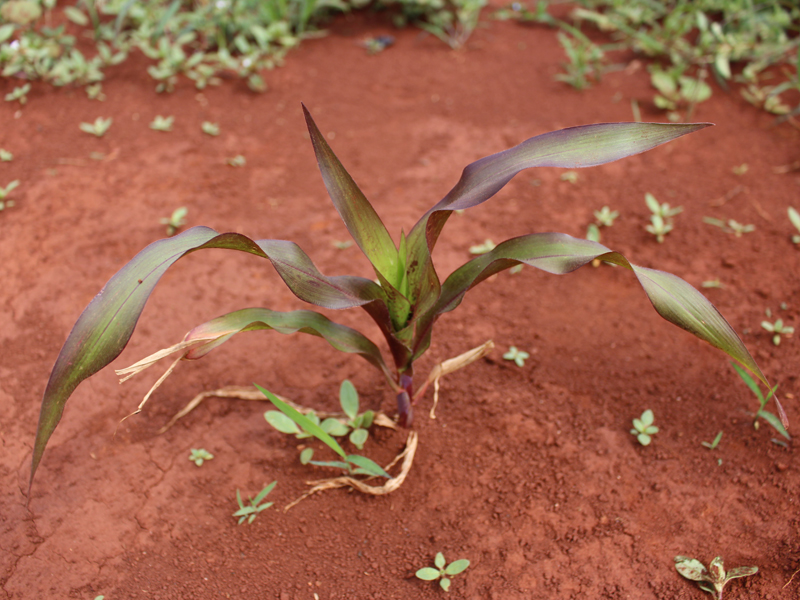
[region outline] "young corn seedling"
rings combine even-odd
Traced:
[[[333,437],[322,429],[321,425],[316,423],[262,387],[256,384],[256,388],[264,394],[270,402],[274,405],[286,416],[303,430],[309,436],[315,437],[324,443],[341,457],[341,461],[314,461],[310,460],[312,454],[306,450],[301,458],[303,464],[311,463],[315,465],[342,469],[351,475],[366,475],[372,477],[379,476],[391,479],[390,475],[381,467],[369,458],[358,455],[347,455]]]
[[[426,212],[410,230],[393,240],[381,219],[337,157],[304,106],[309,134],[323,179],[335,207],[355,241],[373,266],[375,278],[323,275],[297,243],[272,239],[255,240],[238,233],[219,233],[207,227],[193,227],[180,234],[150,244],[115,275],[81,315],[58,356],[43,396],[32,461],[31,482],[67,401],[79,384],[117,358],[128,342],[146,302],[164,272],[181,257],[202,249],[219,248],[247,253],[269,261],[293,293],[303,301],[327,309],[361,308],[376,324],[388,347],[391,361],[388,365],[377,345],[360,332],[311,310],[280,312],[258,307],[231,312],[193,328],[179,343],[123,371],[131,375],[173,353],[186,360],[197,360],[239,332],[263,329],[285,334],[304,333],[321,337],[337,350],[359,355],[384,375],[397,399],[398,421],[401,426],[412,426],[412,404],[424,394],[428,384],[414,390],[414,364],[429,349],[435,325],[441,316],[457,308],[468,291],[496,273],[523,263],[552,274],[567,274],[598,258],[632,272],[661,317],[717,347],[750,370],[766,386],[768,381],[732,327],[702,294],[677,276],[630,263],[624,256],[596,242],[559,233],[537,233],[506,240],[484,254],[476,256],[442,280],[433,263],[432,252],[451,214],[487,202],[520,171],[535,166],[574,169],[603,164],[646,151],[708,125],[696,124],[613,123],[574,127],[533,137],[508,150],[484,158],[466,167],[459,181],[445,197]]]
[[[190,453],[189,460],[195,463],[198,467],[202,466],[205,461],[214,459],[214,455],[210,453],[204,449],[196,449],[192,448]]]
[[[450,578],[465,571],[470,566],[470,561],[466,559],[457,560],[447,565],[443,555],[440,551],[435,557],[434,563],[437,568],[426,567],[419,569],[414,576],[425,581],[432,581],[439,580],[440,587],[446,592],[448,592],[451,584]]]
[[[273,489],[278,481],[274,481],[266,487],[262,489],[260,493],[254,498],[248,498],[249,505],[245,505],[241,497],[240,491],[237,488],[236,497],[239,508],[232,516],[239,517],[238,525],[241,525],[246,519],[249,525],[254,521],[258,514],[264,510],[272,506],[275,502],[261,503],[265,498]]]
[[[158,114],[154,119],[149,125],[150,128],[157,131],[167,132],[171,131],[174,120],[174,116],[164,117]]]
[[[800,246],[800,214],[797,210],[792,207],[789,207],[787,213],[788,211],[788,216],[792,224],[798,232],[798,235],[793,235],[791,239],[794,244]]]
[[[725,571],[723,559],[719,556],[714,558],[707,569],[699,560],[684,556],[676,556],[674,560],[676,569],[680,575],[692,581],[696,581],[701,589],[712,594],[716,600],[723,600],[723,590],[727,583],[732,579],[750,576],[758,573],[758,567],[752,566],[740,567]]]
[[[6,198],[10,192],[14,189],[19,186],[20,182],[19,180],[12,180],[7,186],[3,187],[0,186],[0,212],[6,208],[10,208],[14,206],[14,200],[6,200]]]
[[[771,322],[765,320],[761,322],[761,327],[767,331],[773,334],[772,341],[775,346],[779,345],[781,341],[781,335],[790,336],[795,332],[793,327],[784,325],[782,318],[775,321]]]
[[[755,226],[751,224],[746,225],[739,223],[733,219],[729,219],[726,224],[724,221],[710,217],[704,217],[702,222],[718,227],[727,233],[731,233],[738,237],[742,237],[743,234],[751,232],[755,230]]]
[[[792,439],[788,433],[781,419],[769,411],[765,410],[765,406],[774,395],[777,389],[778,385],[768,389],[766,397],[762,394],[759,386],[751,376],[736,363],[730,362],[739,376],[756,397],[759,403],[759,409],[755,415],[754,426],[756,430],[759,428],[759,418],[763,418],[779,433],[788,440]]]
[[[658,432],[659,428],[653,425],[654,421],[653,410],[647,409],[642,414],[640,418],[635,418],[632,422],[634,427],[631,429],[630,433],[636,436],[638,441],[642,446],[646,446],[650,444],[652,440],[652,436]]]
[[[165,217],[160,219],[160,223],[166,226],[166,233],[169,237],[174,236],[177,232],[186,222],[186,217],[188,214],[188,207],[180,207],[173,211],[170,217]]]
[[[88,123],[84,122],[80,123],[79,127],[81,131],[88,133],[97,137],[102,137],[108,130],[113,122],[112,118],[103,119],[102,117],[98,117],[93,123]]]

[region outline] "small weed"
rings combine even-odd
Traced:
[[[651,84],[659,93],[654,96],[654,103],[659,108],[668,111],[668,118],[672,121],[678,121],[682,118],[678,110],[686,108],[688,116],[692,113],[696,104],[708,100],[711,95],[711,88],[704,80],[706,71],[701,71],[701,76],[697,78],[684,75],[685,67],[681,66],[674,67],[666,71],[656,66],[651,70]]]
[[[727,220],[727,224],[721,220],[710,217],[703,217],[703,222],[718,227],[727,233],[732,233],[737,237],[741,237],[745,233],[749,233],[755,230],[755,226],[751,224],[744,225],[732,219]]]
[[[449,591],[452,576],[459,574],[466,570],[470,566],[470,561],[466,559],[457,560],[447,565],[443,554],[440,552],[436,554],[434,562],[436,568],[426,567],[419,569],[415,574],[417,578],[426,581],[432,581],[439,580],[440,587],[446,592]]]
[[[723,436],[723,431],[720,431],[711,443],[703,441],[701,444],[708,449],[713,450],[717,448]]]
[[[782,319],[778,319],[772,323],[766,320],[761,323],[762,328],[769,332],[774,334],[772,338],[773,343],[776,347],[781,343],[781,335],[790,336],[794,333],[794,328],[789,326],[784,325]]]
[[[519,350],[514,346],[510,346],[508,353],[503,354],[503,358],[506,360],[513,361],[519,367],[523,367],[526,359],[530,358],[530,354],[524,351]]]
[[[27,83],[22,86],[15,87],[13,91],[5,95],[5,101],[9,102],[18,101],[22,105],[26,104],[27,100],[27,94],[30,90],[31,86]]]
[[[730,362],[740,377],[757,398],[760,405],[754,420],[754,428],[758,430],[759,426],[758,418],[760,417],[767,421],[775,430],[788,440],[792,439],[779,418],[769,411],[764,410],[765,406],[773,396],[778,386],[777,384],[769,390],[766,398],[762,393],[758,385],[748,373],[736,363]]]
[[[207,121],[204,121],[201,125],[202,132],[210,136],[218,136],[220,133],[220,129],[218,124]]]
[[[619,215],[619,211],[611,211],[608,206],[604,206],[598,211],[594,211],[594,216],[598,225],[601,226],[609,227],[613,226],[614,221]]]
[[[103,119],[102,117],[98,117],[93,123],[82,122],[79,127],[81,131],[101,138],[108,130],[113,122],[112,118]]]
[[[795,227],[799,234],[800,234],[800,214],[797,210],[792,207],[789,207],[787,212],[791,223]],[[795,235],[791,237],[793,244],[800,245],[800,235]]]
[[[190,453],[189,460],[195,463],[198,467],[202,466],[204,462],[208,460],[212,460],[214,457],[213,455],[204,449],[198,449],[192,448]]]
[[[250,505],[248,506],[243,503],[240,492],[237,488],[236,497],[239,508],[232,516],[239,517],[238,525],[241,525],[246,519],[249,524],[253,522],[258,514],[271,506],[275,503],[271,502],[262,504],[263,499],[272,491],[278,481],[274,481],[266,487],[254,498],[248,498]]]
[[[754,566],[738,567],[725,572],[723,558],[717,556],[711,562],[708,569],[697,559],[684,556],[676,556],[674,560],[676,569],[680,575],[690,580],[698,582],[698,586],[703,590],[712,594],[718,600],[722,600],[724,587],[732,579],[755,575],[758,571],[758,567]]]
[[[673,217],[683,211],[683,207],[680,206],[672,208],[668,203],[659,203],[657,199],[650,193],[645,193],[645,202],[648,208],[652,213],[650,218],[651,223],[645,227],[648,232],[655,236],[658,243],[663,243],[665,236],[674,229],[673,221]]]
[[[174,116],[164,117],[158,114],[154,119],[149,125],[150,128],[157,131],[167,132],[171,131],[174,120]]]
[[[731,169],[733,174],[740,176],[744,175],[749,169],[749,167],[747,163],[743,163],[743,164],[736,166],[735,166]]]
[[[13,160],[13,154],[10,152],[4,149],[0,148],[0,161],[5,162],[9,162]]]
[[[707,280],[702,282],[701,285],[704,288],[715,288],[720,289],[725,287],[718,278],[713,280]]]
[[[490,252],[496,248],[496,244],[490,239],[486,239],[482,244],[474,245],[469,248],[469,253],[475,255],[480,255],[485,254]]]
[[[642,446],[646,446],[650,444],[652,440],[651,436],[659,432],[659,428],[653,425],[654,419],[653,410],[647,409],[642,414],[640,418],[636,418],[632,421],[634,428],[629,432],[632,434],[637,436],[637,440]]]
[[[659,215],[651,215],[651,223],[645,227],[646,231],[655,236],[658,243],[663,243],[666,235],[674,228],[672,222],[667,222]]]
[[[560,180],[568,182],[571,184],[576,184],[578,180],[579,176],[576,171],[566,171],[560,175]]]
[[[455,50],[462,48],[478,24],[478,20],[481,10],[487,5],[487,0],[450,0],[452,8],[448,9],[444,8],[445,4],[433,3],[437,8],[426,15],[426,21],[417,20],[417,25],[426,31],[434,35]],[[414,1],[407,4],[415,6],[424,6],[426,2],[418,2]],[[406,3],[401,0],[401,5]]]
[[[0,212],[6,208],[10,208],[14,206],[14,200],[6,200],[7,195],[14,189],[19,186],[20,182],[19,180],[12,180],[8,185],[4,187],[0,187]]]
[[[88,99],[93,100],[104,101],[106,97],[102,90],[102,84],[98,82],[98,83],[87,85],[85,89],[86,93]]]
[[[166,231],[167,235],[171,237],[176,234],[179,229],[186,223],[186,217],[188,214],[188,207],[180,207],[175,209],[170,217],[165,217],[160,219],[160,223],[167,226]]]
[[[242,155],[237,155],[227,160],[228,165],[235,167],[242,167],[246,165],[246,158]]]
[[[353,244],[352,240],[333,240],[332,243],[333,247],[339,250],[343,250],[351,247]]]

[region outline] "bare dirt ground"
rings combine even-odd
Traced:
[[[165,234],[158,220],[185,204],[190,224],[298,242],[325,274],[371,274],[357,248],[334,248],[349,236],[326,195],[305,130],[299,102],[305,102],[335,150],[393,232],[407,229],[454,184],[465,164],[546,131],[586,123],[631,120],[630,99],[638,99],[646,120],[664,120],[652,106],[647,73],[635,63],[583,94],[553,80],[563,56],[552,31],[499,22],[478,30],[461,53],[413,29],[395,32],[373,17],[339,19],[327,38],[307,42],[267,77],[270,91],[257,96],[233,81],[200,93],[185,82],[172,95],[156,95],[140,59],[111,70],[104,103],[88,101],[83,91],[35,86],[25,107],[0,103],[0,145],[14,153],[14,162],[0,164],[1,184],[20,178],[15,207],[0,213],[0,597],[11,599],[108,599],[265,598],[297,600],[441,598],[441,589],[413,577],[438,552],[473,563],[453,584],[450,597],[480,599],[700,599],[706,594],[675,573],[673,556],[724,557],[728,566],[758,565],[758,575],[731,583],[728,598],[800,599],[800,553],[799,468],[795,447],[775,444],[770,426],[753,429],[754,399],[721,353],[658,318],[631,273],[602,265],[559,278],[527,268],[517,275],[501,274],[472,291],[460,309],[443,318],[418,372],[492,338],[499,350],[443,381],[437,420],[427,419],[430,393],[418,411],[419,451],[407,482],[393,495],[372,499],[339,489],[309,498],[285,514],[281,509],[327,472],[298,463],[299,442],[268,427],[262,403],[211,398],[163,436],[155,432],[190,398],[202,390],[255,381],[304,405],[333,410],[341,380],[353,379],[365,403],[393,412],[393,395],[359,358],[337,354],[319,339],[252,332],[200,361],[180,367],[140,415],[122,422],[157,376],[149,373],[120,387],[110,367],[82,385],[73,396],[46,453],[26,509],[30,456],[42,393],[53,362],[74,321],[105,281],[143,247]],[[778,388],[792,424],[800,423],[797,336],[775,346],[760,325],[766,310],[800,328],[800,251],[792,245],[786,206],[800,207],[800,173],[775,171],[800,159],[800,132],[751,107],[736,95],[716,90],[712,100],[698,106],[693,118],[717,125],[640,156],[581,172],[576,183],[561,180],[558,169],[525,171],[491,202],[450,220],[434,257],[444,275],[468,259],[470,245],[542,230],[583,236],[594,211],[606,204],[622,214],[602,240],[635,263],[674,272],[694,285],[717,278],[725,287],[706,290]],[[212,250],[180,260],[158,287],[129,346],[112,367],[126,367],[212,317],[243,307],[302,308],[264,260]],[[645,192],[684,208],[663,245],[646,232]],[[275,478],[274,505],[250,525],[236,526],[235,490],[252,495]],[[403,448],[405,433],[376,431],[364,450],[383,463]],[[629,433],[632,419],[649,407],[661,430],[646,448]],[[702,222],[704,216],[755,224],[757,230],[738,238]],[[370,57],[357,42],[384,32],[398,36],[394,47]],[[78,124],[113,116],[112,129],[100,139],[79,132]],[[511,344],[532,354],[522,369],[500,357]],[[153,132],[146,125],[158,114],[176,116],[172,133]],[[199,468],[187,460],[191,447],[207,448],[216,457]],[[337,320],[375,333],[361,313],[334,315]],[[212,139],[199,130],[202,121],[219,122],[221,135]],[[725,436],[714,452],[700,445],[722,430]],[[247,166],[231,168],[225,160],[241,153]]]

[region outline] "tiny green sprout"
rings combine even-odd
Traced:
[[[201,125],[202,132],[210,136],[218,136],[220,132],[219,124],[206,121],[204,121]]]
[[[167,226],[166,231],[167,235],[171,237],[176,234],[179,229],[186,223],[186,217],[188,213],[187,207],[180,207],[175,209],[170,217],[165,217],[160,219],[160,223]]]
[[[720,289],[725,287],[718,278],[713,280],[707,280],[702,282],[701,286],[704,288],[716,288]]]
[[[774,345],[778,346],[781,341],[781,335],[784,335],[788,337],[792,335],[794,331],[794,328],[789,326],[784,325],[782,319],[777,319],[774,323],[764,320],[761,324],[762,328],[774,334],[772,340]]]
[[[731,361],[731,364],[747,387],[752,391],[758,400],[760,405],[754,420],[754,429],[759,430],[759,417],[765,420],[778,432],[787,439],[791,441],[791,437],[778,417],[764,408],[776,392],[778,386],[777,384],[769,390],[765,397],[759,387],[750,374],[737,364]]]
[[[613,225],[614,221],[619,215],[619,211],[611,211],[608,206],[603,206],[600,210],[593,213],[598,225],[607,227],[611,227]]]
[[[800,214],[797,210],[792,207],[789,207],[787,212],[791,223],[797,230],[800,234]],[[800,235],[793,235],[791,239],[794,244],[800,245]]]
[[[697,559],[679,555],[674,558],[676,569],[680,575],[690,580],[698,582],[698,586],[704,591],[711,593],[718,600],[722,600],[724,587],[731,579],[755,575],[758,571],[758,567],[754,566],[738,567],[725,572],[723,558],[717,556],[711,562],[708,569]]]
[[[353,243],[352,240],[333,240],[332,243],[333,247],[339,250],[343,250],[351,247]]]
[[[492,240],[487,238],[482,244],[474,245],[469,248],[469,253],[474,255],[478,255],[485,254],[492,251],[496,248],[496,244]]]
[[[264,510],[272,506],[274,502],[262,503],[264,499],[272,490],[278,481],[274,481],[266,487],[262,489],[260,493],[254,498],[248,498],[250,505],[248,506],[243,503],[240,492],[237,488],[236,497],[239,508],[232,516],[239,517],[238,525],[241,525],[246,519],[248,524],[252,523],[258,514]]]
[[[651,224],[647,225],[645,228],[648,232],[655,236],[658,243],[663,243],[666,235],[673,229],[673,224],[664,220],[662,216],[658,214],[653,214],[651,217]]]
[[[745,233],[749,233],[755,230],[755,226],[751,224],[745,225],[738,222],[732,219],[728,219],[727,224],[724,221],[710,217],[704,217],[702,222],[718,227],[727,233],[732,233],[737,237],[741,237]]]
[[[246,160],[244,156],[240,155],[236,155],[227,161],[230,166],[237,167],[242,167],[246,165]]]
[[[88,99],[93,100],[104,101],[106,97],[102,90],[102,84],[98,82],[98,83],[87,85],[85,89],[86,93]]]
[[[743,163],[743,164],[736,166],[735,166],[731,169],[733,174],[738,175],[736,176],[741,176],[743,175],[748,171],[749,167],[747,163]]]
[[[530,354],[524,351],[519,350],[514,346],[510,346],[509,351],[502,355],[504,359],[515,362],[518,367],[523,367],[526,359],[530,358]]]
[[[198,449],[192,448],[190,453],[189,460],[195,463],[199,467],[207,460],[211,460],[215,457],[213,455],[204,449]]]
[[[447,565],[443,554],[440,552],[436,554],[434,561],[436,568],[426,567],[419,569],[415,574],[417,578],[426,581],[434,581],[438,579],[441,588],[446,592],[448,591],[451,583],[450,578],[465,571],[470,566],[470,561],[466,559],[457,560]]]
[[[107,132],[113,121],[112,118],[103,119],[102,117],[99,117],[92,123],[81,122],[79,126],[80,130],[84,132],[98,137],[102,137]]]
[[[0,161],[5,162],[9,162],[13,160],[13,154],[10,152],[4,149],[0,148]]]
[[[25,83],[23,86],[15,87],[13,91],[5,95],[5,101],[9,102],[18,101],[22,105],[26,104],[27,100],[27,94],[30,90],[31,87],[29,83]]]
[[[643,446],[649,445],[652,441],[651,436],[658,432],[659,428],[653,425],[654,419],[653,410],[647,409],[642,414],[640,418],[635,418],[632,422],[634,427],[630,432],[637,437],[638,442]]]
[[[565,181],[571,184],[576,184],[578,180],[579,176],[576,171],[566,171],[560,175],[561,181]]]
[[[723,436],[723,431],[720,431],[711,443],[704,441],[700,442],[703,446],[711,450],[713,450],[717,448]]]
[[[157,131],[167,132],[171,131],[174,120],[174,116],[164,117],[158,114],[154,119],[149,125],[150,128]]]
[[[645,193],[645,199],[646,205],[653,215],[660,216],[665,222],[683,211],[683,207],[680,206],[672,208],[668,203],[659,203],[657,199],[650,193]]]
[[[4,187],[0,186],[0,212],[6,208],[10,208],[14,206],[14,200],[6,200],[6,196],[21,183],[19,180],[12,180],[8,185]]]

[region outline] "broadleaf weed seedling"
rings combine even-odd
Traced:
[[[246,519],[249,525],[254,521],[258,514],[264,510],[273,506],[274,502],[262,503],[265,498],[273,489],[278,481],[274,481],[260,491],[256,498],[248,498],[249,505],[245,505],[241,497],[240,491],[236,489],[236,497],[239,508],[232,516],[239,517],[238,525],[241,525]]]
[[[654,421],[654,415],[652,410],[648,409],[642,413],[641,418],[636,418],[632,421],[634,428],[630,430],[630,433],[636,436],[638,441],[642,446],[646,446],[650,444],[652,440],[652,436],[658,432],[659,428],[653,425]]]
[[[745,225],[738,222],[733,219],[728,219],[727,224],[722,220],[710,217],[703,217],[703,222],[718,227],[727,233],[732,233],[737,237],[742,237],[743,234],[755,231],[755,226],[751,224]]]
[[[426,567],[419,569],[415,574],[416,577],[425,581],[432,581],[439,580],[440,587],[446,592],[448,592],[451,584],[450,578],[465,571],[470,566],[470,561],[466,559],[459,559],[447,565],[443,554],[439,552],[435,555],[434,563],[437,568]]]
[[[218,124],[208,121],[204,121],[201,125],[202,132],[210,136],[218,136],[220,133],[220,129]]]
[[[750,375],[736,363],[731,362],[731,364],[741,379],[756,397],[760,405],[755,417],[753,425],[757,431],[759,428],[759,418],[763,418],[779,433],[788,440],[792,439],[781,421],[777,416],[765,409],[766,405],[776,392],[778,385],[768,389],[767,396],[763,395],[759,386]]]
[[[711,450],[713,450],[717,448],[723,436],[723,431],[720,431],[715,437],[712,442],[701,441],[701,445]]]
[[[471,246],[469,249],[469,253],[475,255],[482,255],[490,252],[495,249],[497,245],[490,239],[487,238],[483,243]]]
[[[645,193],[645,202],[648,208],[652,213],[650,218],[651,223],[644,228],[657,238],[658,243],[663,243],[666,235],[674,229],[673,217],[683,211],[683,207],[680,206],[672,208],[668,203],[659,203],[657,199],[651,193]]]
[[[611,227],[616,219],[619,215],[619,211],[612,211],[608,206],[604,206],[598,211],[593,212],[597,225],[600,226]]]
[[[442,315],[457,308],[468,291],[494,274],[523,263],[552,274],[566,274],[599,258],[633,272],[657,312],[665,319],[722,350],[768,385],[767,379],[734,330],[707,299],[684,280],[664,272],[631,264],[624,256],[596,242],[559,233],[536,233],[509,239],[484,254],[476,256],[442,280],[436,270],[432,256],[437,241],[453,211],[473,208],[489,200],[517,174],[530,167],[544,166],[574,169],[607,163],[651,149],[676,138],[703,128],[708,124],[617,123],[573,127],[541,135],[467,166],[451,191],[420,218],[407,235],[393,239],[377,213],[337,157],[304,106],[306,122],[318,165],[333,203],[355,241],[371,263],[379,283],[367,277],[345,276],[325,277],[295,242],[271,239],[255,240],[238,233],[219,233],[207,227],[193,227],[177,236],[152,243],[117,273],[81,315],[57,359],[43,397],[32,460],[31,483],[49,439],[61,418],[65,404],[79,383],[109,364],[124,348],[153,289],[167,269],[181,257],[200,249],[221,248],[249,253],[269,261],[293,293],[303,301],[328,309],[362,308],[376,324],[387,344],[394,368],[390,368],[378,346],[363,334],[312,310],[274,311],[264,308],[250,308],[229,313],[193,328],[178,344],[130,367],[123,374],[135,374],[173,352],[190,361],[200,358],[240,332],[267,329],[283,334],[304,333],[320,337],[339,350],[359,355],[383,374],[396,395],[399,425],[412,426],[414,403],[426,392],[426,383],[414,390],[414,364],[430,348],[434,327]],[[361,457],[349,458],[329,435],[298,412],[279,408],[305,430],[330,446],[353,470],[361,468]]]
[[[179,230],[186,222],[186,218],[188,214],[188,207],[179,207],[173,211],[170,217],[164,217],[160,219],[160,223],[166,226],[166,234],[170,237],[176,234]]]
[[[235,167],[244,167],[246,164],[246,158],[242,155],[237,155],[227,160],[228,165]]]
[[[674,558],[676,569],[680,575],[689,580],[696,581],[701,589],[712,594],[716,600],[723,600],[723,591],[726,584],[732,579],[755,575],[759,570],[757,566],[750,566],[740,567],[725,571],[723,559],[717,555],[711,562],[708,569],[697,559],[679,555]]]
[[[81,122],[79,126],[80,130],[84,132],[101,138],[109,129],[113,121],[110,117],[106,119],[99,117],[95,119],[94,123]]]
[[[202,466],[205,461],[212,460],[215,456],[203,448],[198,449],[192,448],[190,453],[189,460],[195,463],[195,465],[199,467]]]
[[[763,320],[760,327],[773,334],[772,341],[775,346],[779,345],[781,341],[781,334],[789,337],[795,332],[793,327],[784,325],[783,320],[779,318],[773,322]]]
[[[174,120],[174,116],[169,116],[165,117],[158,114],[154,119],[149,125],[150,128],[157,131],[167,132],[171,131]]]
[[[509,351],[503,354],[503,359],[515,362],[518,367],[524,367],[525,361],[527,359],[530,357],[530,353],[523,351],[519,350],[514,346],[509,347]]]

